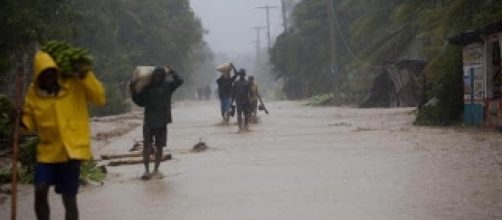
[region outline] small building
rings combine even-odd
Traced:
[[[381,71],[375,79],[368,95],[359,106],[361,108],[369,108],[382,107],[386,108],[391,107],[418,107],[423,98],[423,80],[421,80],[423,70],[426,65],[426,61],[416,60],[400,60],[400,61],[386,65]]]
[[[502,35],[502,20],[483,27],[476,30],[464,33],[449,39],[450,43],[463,46],[463,68],[464,90],[464,123],[468,125],[484,125],[492,127],[502,127],[502,67],[501,59]]]

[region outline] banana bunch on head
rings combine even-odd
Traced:
[[[62,41],[48,41],[43,45],[41,49],[45,52],[49,54],[55,61],[59,68],[63,76],[76,76],[74,75],[85,73],[92,70],[93,63],[93,59],[89,52],[85,49],[72,46],[66,42]]]

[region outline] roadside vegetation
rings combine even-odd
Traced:
[[[76,46],[87,49],[94,58],[94,71],[107,89],[107,105],[103,108],[91,108],[92,116],[101,116],[118,114],[130,111],[130,104],[127,100],[129,95],[127,91],[128,81],[135,66],[140,65],[171,65],[181,72],[187,83],[186,87],[180,92],[180,96],[191,96],[195,79],[210,76],[202,71],[203,67],[212,66],[212,52],[202,39],[204,31],[199,20],[190,8],[188,0],[150,0],[138,1],[106,0],[76,0],[70,1],[60,0],[48,1],[4,0],[0,6],[0,76],[0,153],[5,154],[2,159],[6,158],[11,134],[13,103],[12,99],[14,90],[13,83],[16,66],[21,65],[25,68],[25,86],[31,82],[32,56],[35,50],[48,41],[53,40],[64,41]],[[31,182],[33,172],[36,138],[24,138],[21,148],[21,162],[22,168],[20,173],[22,182]],[[104,177],[102,170],[97,168],[95,162],[87,162],[82,167],[82,178],[100,182]],[[10,181],[10,169],[0,170],[0,182]]]
[[[336,62],[330,60],[329,33],[329,16],[325,0],[301,0],[290,13],[290,26],[288,31],[281,34],[277,39],[271,50],[270,62],[273,66],[276,78],[282,79],[284,83],[283,89],[288,99],[301,99],[313,97],[313,104],[324,104],[337,105],[350,103],[359,104],[366,96],[373,80],[387,64],[404,59],[424,60],[428,63],[422,75],[427,83],[425,87],[426,101],[435,97],[439,100],[437,105],[421,109],[418,114],[417,123],[431,125],[446,125],[458,121],[462,113],[462,81],[460,48],[448,45],[447,39],[462,32],[474,29],[498,20],[502,19],[502,1],[496,0],[333,0],[335,13],[332,17],[336,34],[332,37],[336,38]],[[330,96],[331,100],[324,99]]]

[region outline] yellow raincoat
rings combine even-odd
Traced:
[[[58,81],[61,87],[57,97],[53,95],[48,95],[38,88],[36,83],[37,77],[41,74],[43,70],[50,68],[57,68],[56,63],[47,53],[39,51],[35,56],[34,65],[34,78],[26,94],[22,120],[24,126],[30,131],[36,132],[39,136],[39,143],[37,147],[37,161],[44,163],[54,163],[65,162],[70,159],[85,160],[91,159],[92,155],[90,145],[90,130],[88,110],[88,102],[91,102],[99,106],[103,106],[106,101],[104,88],[91,71],[82,80],[76,77],[64,78],[59,77]]]

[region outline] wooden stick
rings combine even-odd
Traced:
[[[107,165],[110,166],[131,165],[136,164],[140,164],[144,162],[143,159],[144,158],[127,158],[125,159],[119,159],[110,161]],[[162,161],[164,161],[172,159],[172,158],[171,154],[164,154],[161,160]],[[153,156],[149,159],[153,162],[154,161],[154,157]]]
[[[18,66],[16,74],[16,93],[15,97],[16,103],[16,111],[13,129],[12,142],[12,152],[13,150],[12,159],[12,192],[11,197],[12,195],[11,204],[11,220],[16,220],[17,216],[17,177],[18,173],[17,169],[19,144],[19,127],[22,109],[22,96],[21,98],[23,87],[23,66]]]
[[[131,152],[133,153],[117,154],[105,154],[101,155],[101,159],[103,160],[107,160],[123,158],[132,157],[138,157],[143,155],[142,152]]]

